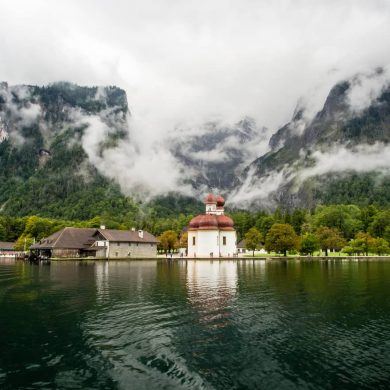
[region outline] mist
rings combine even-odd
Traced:
[[[268,151],[268,139],[281,126],[289,121],[298,103],[305,108],[305,123],[309,121],[321,108],[331,87],[338,82],[359,75],[371,75],[377,67],[386,69],[390,63],[390,3],[385,0],[310,1],[306,0],[276,2],[244,0],[239,2],[158,0],[134,1],[75,1],[59,2],[6,0],[1,3],[0,33],[3,38],[0,42],[0,79],[13,84],[46,84],[64,79],[82,85],[116,85],[126,90],[131,115],[127,122],[128,139],[121,141],[115,150],[107,150],[102,156],[97,153],[98,140],[109,132],[101,118],[77,118],[89,124],[82,142],[90,160],[101,173],[117,180],[125,193],[132,194],[142,191],[151,196],[175,190],[189,195],[195,191],[182,180],[194,174],[191,169],[178,163],[170,151],[171,140],[180,142],[204,131],[204,124],[211,122],[224,126],[232,126],[247,117],[253,118],[258,128],[264,129],[260,140],[239,145],[247,155],[246,163]],[[351,109],[359,111],[369,104],[388,81],[388,70],[377,77],[358,80],[350,98]],[[200,151],[192,157],[202,161],[225,161],[229,156],[225,153],[232,139],[225,139],[223,144],[207,153]],[[31,121],[39,114],[35,106],[22,117]],[[296,131],[301,132],[304,125],[299,124]],[[269,182],[271,188],[276,181],[271,178]]]

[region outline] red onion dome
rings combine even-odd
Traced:
[[[191,221],[189,223],[189,228],[192,229],[197,229],[199,227],[199,223],[201,219],[203,216],[204,215],[199,215],[191,219]]]
[[[207,204],[213,204],[217,203],[217,199],[214,195],[210,193],[211,194],[208,194],[205,198],[204,202]]]
[[[223,207],[225,203],[225,199],[221,196],[220,195],[216,197],[217,205],[217,207]]]
[[[199,229],[218,229],[218,223],[217,219],[215,215],[206,214],[201,216],[202,217],[199,221]]]
[[[233,228],[234,224],[233,220],[229,217],[225,215],[218,215],[217,218],[218,223],[218,227],[222,229],[227,228]]]

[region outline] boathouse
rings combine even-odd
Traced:
[[[15,249],[15,243],[13,242],[6,242],[0,241],[0,256],[15,256],[16,252]]]
[[[108,258],[155,257],[157,253],[157,241],[156,237],[149,233],[141,230],[118,230],[106,229],[102,226],[100,229],[92,228],[82,228],[66,227],[31,246],[30,250],[37,255],[50,258],[80,258],[84,257],[99,258]]]

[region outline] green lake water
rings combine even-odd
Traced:
[[[32,265],[25,263],[0,260],[0,389],[341,389],[390,389],[390,262],[382,261],[259,261],[182,261],[172,262],[151,260],[115,262],[53,262],[48,265]]]

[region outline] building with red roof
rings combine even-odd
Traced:
[[[200,214],[191,220],[188,227],[188,256],[196,258],[213,257],[232,257],[237,253],[236,240],[236,233],[234,227],[234,223],[232,219],[224,214],[224,207],[225,201],[222,196],[216,196],[212,194],[208,194],[204,201],[206,210],[204,214]]]

